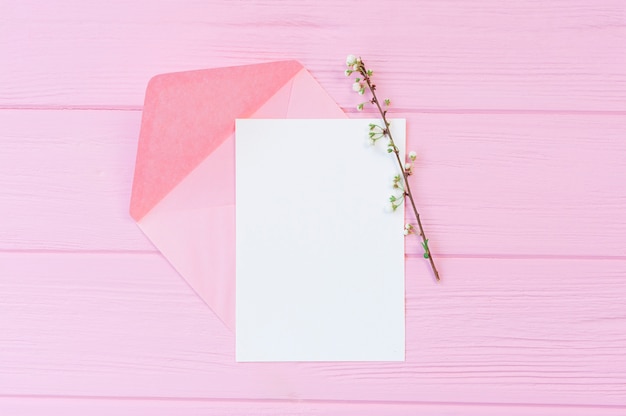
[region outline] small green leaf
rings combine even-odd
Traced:
[[[429,254],[428,239],[426,239],[422,244],[423,247],[425,252],[424,253],[424,258],[428,259],[429,258]]]

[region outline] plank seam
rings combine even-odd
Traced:
[[[461,109],[442,109],[420,108],[416,109],[404,108],[394,108],[390,111],[394,113],[417,114],[440,114],[444,115],[448,114],[479,115],[573,115],[596,116],[622,116],[626,115],[626,110],[578,110],[556,109]],[[114,111],[139,112],[143,110],[143,106],[132,106],[82,105],[0,105],[0,111],[13,111],[17,110],[34,111]],[[343,111],[348,114],[378,114],[371,110],[364,110],[361,112],[351,107],[342,107]]]
[[[195,402],[231,404],[238,403],[261,404],[317,404],[350,405],[429,406],[470,407],[513,407],[536,408],[551,408],[572,409],[577,408],[626,410],[626,405],[594,404],[541,403],[524,403],[514,402],[510,403],[504,402],[458,402],[390,400],[350,400],[328,399],[279,399],[231,398],[185,397],[141,396],[108,396],[86,395],[49,395],[27,394],[0,394],[0,399],[54,400],[80,400],[84,401],[99,400],[124,401]]]
[[[438,253],[437,258],[462,259],[486,259],[509,260],[578,260],[601,261],[626,261],[626,255],[574,255],[540,254],[509,254],[487,253],[480,254],[446,253]],[[0,254],[48,254],[71,255],[75,254],[108,255],[114,254],[129,255],[160,255],[161,253],[157,250],[118,250],[112,249],[90,250],[74,250],[52,249],[0,249]],[[405,253],[405,258],[422,258],[424,254],[418,253]]]

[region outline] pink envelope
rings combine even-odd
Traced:
[[[173,266],[227,326],[234,332],[235,323],[235,118],[347,118],[344,113],[301,64],[293,60],[269,63],[157,75],[148,83],[143,112],[130,208],[131,215],[141,229]]]

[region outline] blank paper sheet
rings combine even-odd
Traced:
[[[404,259],[404,213],[402,205],[396,212],[387,212],[394,176],[400,172],[394,157],[388,153],[383,139],[375,146],[368,144],[369,124],[380,120],[358,119],[295,120],[291,119],[239,119],[236,123],[236,361],[403,361],[405,348]],[[405,120],[394,119],[391,127],[396,144],[404,155],[405,137]]]

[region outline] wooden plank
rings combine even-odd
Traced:
[[[14,250],[123,250],[154,251],[153,247],[130,218],[128,211],[141,113],[124,111],[0,111],[0,140],[2,144],[0,155],[0,248]]]
[[[503,405],[483,404],[479,405],[459,404],[348,402],[287,401],[264,401],[252,400],[238,401],[190,399],[192,400],[133,398],[110,398],[0,397],[0,411],[15,416],[38,414],[62,414],[66,416],[89,414],[95,416],[106,415],[131,416],[148,414],[154,416],[172,416],[203,415],[228,416],[241,415],[268,416],[272,415],[295,416],[320,416],[340,414],[350,416],[386,415],[391,416],[412,415],[449,416],[463,415],[498,416],[502,415],[519,416],[532,416],[536,415],[549,416],[565,415],[572,416],[622,416],[626,408],[620,406],[612,407],[584,406]]]
[[[346,88],[342,75],[345,56],[349,53],[361,54],[382,75],[379,82],[401,108],[447,110],[487,109],[512,110],[626,111],[626,55],[622,49],[626,39],[626,6],[622,0],[573,0],[500,2],[496,1],[424,0],[408,4],[402,0],[347,2],[310,0],[286,3],[263,0],[248,1],[245,8],[230,2],[157,2],[149,6],[125,0],[106,2],[65,1],[62,5],[30,1],[4,1],[0,6],[0,90],[1,106],[141,106],[147,79],[158,73],[289,59],[300,59],[339,103],[351,109],[350,87]]]
[[[435,285],[423,258],[410,257],[407,266],[407,354],[405,363],[234,363],[234,338],[158,254],[32,254],[0,253],[0,391],[4,395],[34,395],[160,398],[318,400],[449,403],[499,403],[626,406],[626,348],[624,302],[626,291],[626,261],[482,259],[443,259],[440,266],[444,282]]]
[[[567,256],[571,255],[605,257],[626,255],[626,180],[626,143],[623,139],[625,116],[579,116],[532,114],[518,115],[421,115],[408,119],[410,144],[420,155],[413,178],[421,214],[431,233],[433,251],[448,254],[472,253],[490,256]],[[420,246],[410,243],[406,252],[414,252]]]
[[[409,147],[419,154],[412,183],[434,253],[446,256],[472,255],[491,256],[584,256],[602,258],[626,256],[626,181],[626,143],[623,139],[626,118],[622,116],[535,114],[419,114],[397,113],[397,117],[407,117]],[[140,113],[132,111],[50,111],[0,110],[0,134],[3,148],[0,154],[0,250],[119,250],[152,251],[153,247],[136,227],[128,214],[128,208],[140,118]],[[421,246],[409,238],[406,252],[416,255]]]

